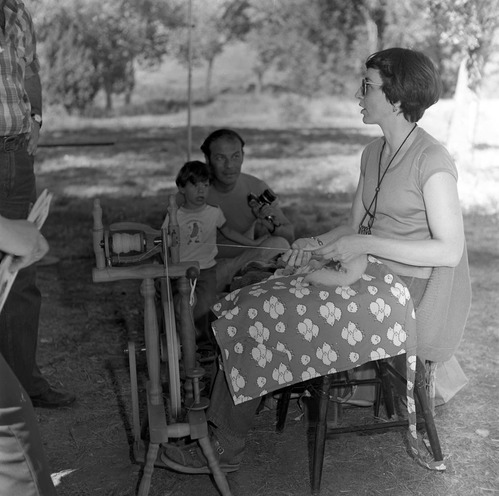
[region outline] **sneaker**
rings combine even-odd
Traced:
[[[202,450],[197,442],[194,442],[180,446],[169,444],[162,444],[160,458],[163,463],[169,468],[179,472],[191,474],[210,474],[212,473],[207,460]],[[240,463],[229,463],[224,456],[224,450],[218,441],[212,438],[211,443],[214,449],[214,454],[218,459],[220,468],[224,472],[231,472],[239,470]]]
[[[70,405],[76,400],[76,396],[73,394],[65,391],[59,390],[53,388],[49,388],[48,390],[38,395],[31,396],[31,400],[34,407],[47,408],[56,408],[65,407]]]

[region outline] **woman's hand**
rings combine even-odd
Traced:
[[[300,267],[308,264],[312,257],[314,249],[315,250],[323,244],[320,238],[311,237],[309,238],[301,238],[293,242],[290,249],[282,256],[282,260],[290,266]]]
[[[366,248],[366,241],[368,241],[369,236],[354,234],[352,235],[346,235],[328,244],[326,244],[314,250],[314,255],[323,257],[327,260],[334,260],[346,264],[350,263],[355,259],[361,255],[365,255],[369,252]]]
[[[39,260],[48,252],[49,248],[47,241],[38,230],[34,224],[26,220],[12,220],[2,219],[3,224],[8,230],[9,235],[8,246],[5,246],[7,252],[13,254],[13,260],[10,268],[11,272],[15,272]]]

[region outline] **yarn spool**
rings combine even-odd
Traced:
[[[112,251],[117,254],[123,253],[138,252],[144,252],[145,243],[143,237],[140,232],[136,234],[122,233],[116,233],[112,235]]]

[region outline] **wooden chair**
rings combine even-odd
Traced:
[[[191,311],[191,281],[197,277],[199,266],[197,262],[179,262],[178,224],[176,220],[176,205],[173,195],[170,199],[170,225],[159,232],[143,224],[130,222],[111,224],[109,230],[105,230],[102,221],[102,210],[98,199],[94,205],[94,219],[93,242],[96,264],[92,274],[94,283],[127,280],[140,280],[144,306],[144,332],[148,375],[146,399],[147,403],[147,421],[141,426],[139,415],[139,398],[135,352],[136,347],[133,333],[129,334],[128,351],[130,371],[134,441],[134,454],[137,461],[145,462],[143,474],[138,492],[139,496],[147,496],[160,445],[172,438],[190,437],[198,441],[208,462],[219,491],[224,496],[232,496],[224,473],[220,468],[209,439],[205,411],[209,405],[209,399],[200,396],[199,380],[204,374],[204,370],[197,366],[195,354],[196,350],[195,333]],[[176,279],[180,298],[178,315],[174,315],[171,287],[171,279]],[[163,391],[160,371],[162,358],[168,365],[168,391]],[[158,285],[160,289],[160,303],[163,315],[161,320],[158,319],[156,307]],[[147,427],[149,438],[147,446],[142,437],[142,427]],[[180,377],[180,366],[182,362],[186,378],[182,388]],[[187,410],[187,422],[178,422],[183,409]],[[167,398],[168,416],[165,406],[164,394]],[[176,316],[180,324],[177,329]]]
[[[428,437],[434,462],[433,467],[437,469],[445,469],[444,459],[433,417],[433,399],[429,393],[431,389],[428,379],[426,364],[447,361],[452,357],[462,337],[471,302],[471,290],[466,245],[461,260],[456,268],[442,267],[434,268],[421,302],[416,313],[416,321],[418,337],[416,373],[414,392],[418,403],[416,409],[422,420],[418,422],[418,427],[423,427]],[[367,432],[408,426],[408,421],[394,419],[393,382],[397,381],[403,384],[405,379],[392,364],[389,358],[375,362],[377,373],[375,378],[359,381],[349,379],[346,373],[331,374],[320,378],[311,389],[312,399],[315,404],[316,417],[310,421],[316,427],[312,451],[311,486],[313,495],[319,493],[320,489],[326,438],[349,432]],[[376,388],[373,422],[369,424],[341,426],[337,421],[342,415],[342,403],[330,401],[330,395],[335,396],[333,391],[360,384],[374,384]],[[284,428],[289,402],[294,387],[283,389],[278,403],[276,431],[281,432]],[[381,401],[384,402],[387,420],[378,421]],[[328,411],[332,406],[334,410],[332,420],[328,421]]]

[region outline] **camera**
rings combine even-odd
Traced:
[[[266,189],[258,196],[253,193],[249,193],[247,198],[248,204],[252,210],[255,216],[258,217],[258,212],[266,205],[272,205],[277,199],[277,195],[270,189]],[[270,215],[263,217],[273,225],[273,229],[275,232],[275,228],[280,226],[280,223],[276,221],[275,216]]]
[[[270,205],[277,200],[277,195],[270,189],[266,189],[258,196],[253,193],[249,193],[247,199],[249,206],[253,208],[257,207],[260,209],[266,205]]]

